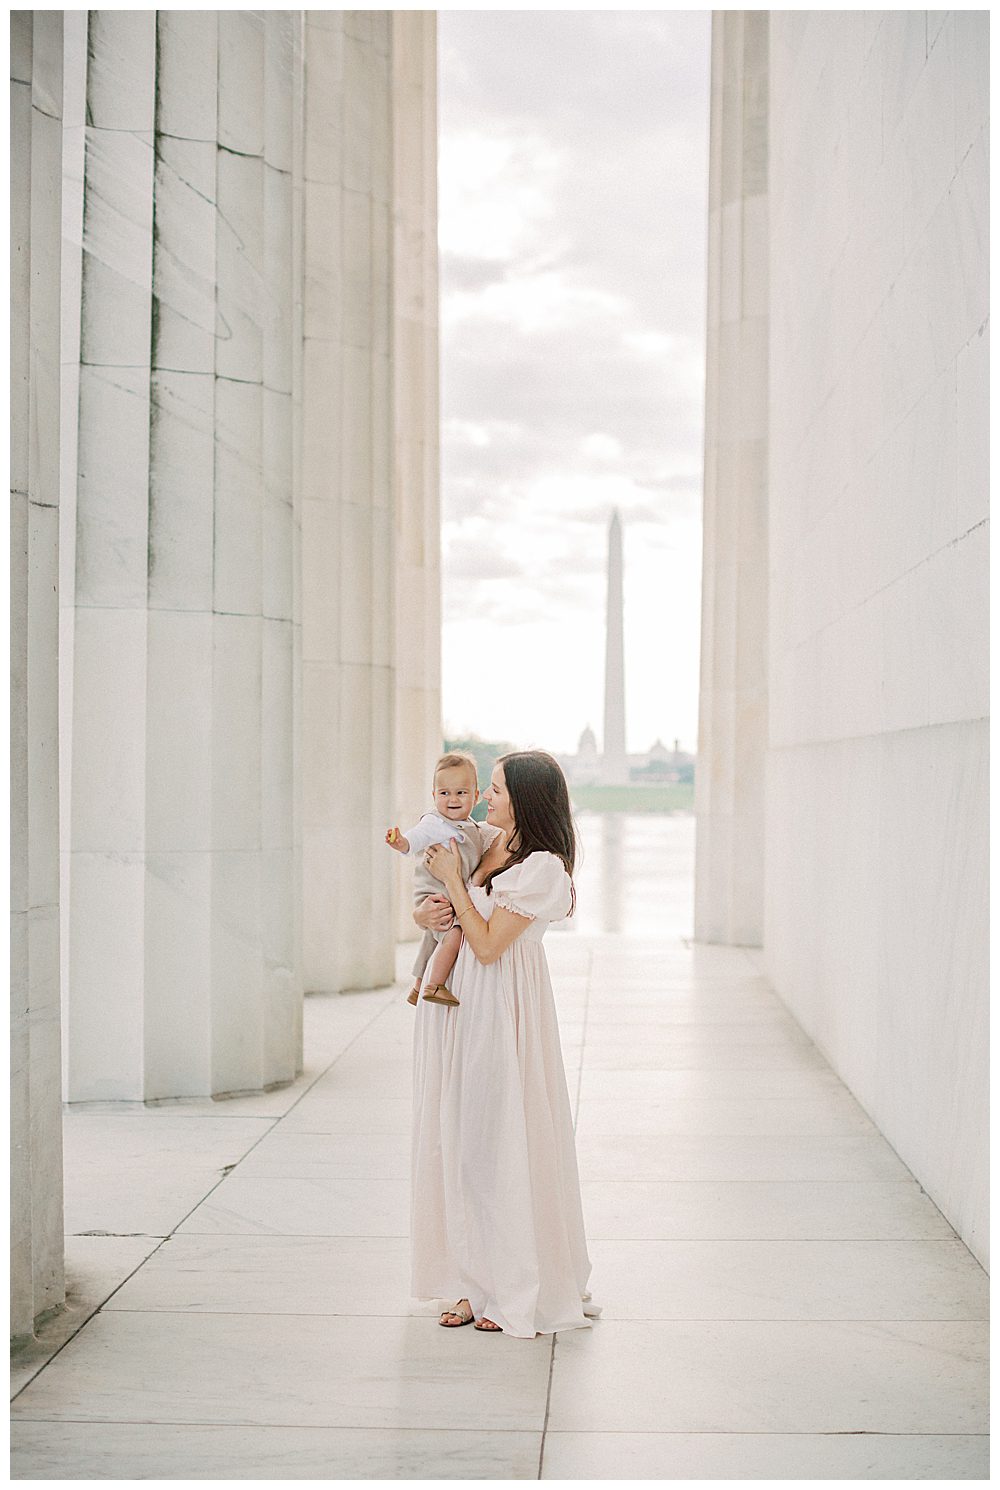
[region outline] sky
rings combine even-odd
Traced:
[[[602,740],[607,526],[617,506],[624,530],[627,749],[644,752],[658,738],[695,750],[700,635],[701,511],[706,283],[710,11],[438,11],[443,577],[443,707],[446,731],[571,753],[587,723]]]

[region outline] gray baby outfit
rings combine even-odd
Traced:
[[[468,879],[477,867],[494,835],[484,830],[484,826],[468,818],[453,822],[434,810],[423,815],[416,826],[403,834],[411,845],[407,856],[416,858],[414,881],[414,908],[428,895],[443,893],[443,884],[431,874],[424,861],[423,852],[431,844],[453,840],[457,843],[464,879]],[[415,977],[422,977],[438,943],[446,933],[425,930],[412,971]]]

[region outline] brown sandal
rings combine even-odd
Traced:
[[[418,1003],[420,994],[420,984],[418,981],[411,990],[406,999],[407,1003],[414,1006]]]
[[[427,991],[422,995],[425,1000],[449,1006],[459,1006],[459,1001],[446,986],[439,985],[429,985]]]

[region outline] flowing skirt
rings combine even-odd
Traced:
[[[552,989],[543,947],[533,925],[493,964],[481,965],[463,943],[451,985],[461,1007],[453,1008],[419,1001],[414,1041],[411,1232],[413,1297],[452,1301],[467,1297],[477,1318],[484,1314],[509,1334],[522,1338],[589,1325],[583,1311],[591,1265],[586,1248],[572,1117]]]

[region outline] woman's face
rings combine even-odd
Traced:
[[[507,790],[502,766],[498,763],[493,770],[490,786],[486,790],[484,794],[487,805],[487,822],[503,830],[512,830],[515,825],[510,797]]]

